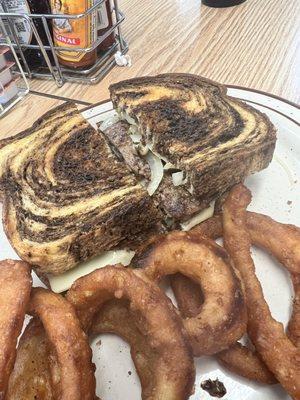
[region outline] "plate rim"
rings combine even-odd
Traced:
[[[273,98],[284,102],[300,110],[300,104],[298,104],[292,101],[278,95],[268,92],[258,89],[254,88],[250,88],[243,86],[228,84],[224,85],[228,88],[237,89],[248,91],[268,96]]]
[[[298,104],[292,101],[278,95],[268,92],[254,88],[251,88],[243,86],[228,84],[224,84],[222,85],[228,87],[226,88],[245,90],[245,91],[249,91],[260,94],[265,95],[284,102],[300,110],[300,104]],[[81,111],[85,111],[96,106],[98,106],[106,103],[112,100],[108,99],[105,99],[95,103],[91,103],[86,107],[81,110]],[[75,99],[73,100],[77,102]]]

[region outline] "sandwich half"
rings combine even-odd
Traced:
[[[165,74],[126,80],[110,86],[111,99],[120,118],[129,124],[129,131],[141,155],[152,153],[161,160],[167,177],[160,188],[165,194],[171,191],[170,180],[185,193],[189,192],[190,196],[188,203],[193,202],[193,211],[205,208],[213,201],[219,198],[235,184],[244,180],[248,175],[266,168],[272,159],[276,141],[276,133],[274,127],[266,115],[238,100],[226,95],[226,87],[198,76],[187,74]],[[164,207],[166,214],[170,214],[170,207]]]
[[[69,103],[52,110],[37,121],[32,128],[14,137],[0,141],[0,184],[3,203],[3,220],[5,231],[10,242],[21,259],[33,264],[39,273],[60,274],[72,268],[80,262],[122,244],[123,247],[142,239],[155,229],[159,216],[158,212],[146,190],[129,170],[123,159],[113,152],[102,132],[95,130],[83,117],[74,104]]]

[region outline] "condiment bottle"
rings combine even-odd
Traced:
[[[12,0],[14,1],[0,0],[4,12],[20,14],[47,14],[51,13],[50,6],[48,0]],[[23,18],[11,18],[10,20],[14,25],[18,40],[21,45],[36,45],[37,41],[34,35],[31,27],[27,20]],[[24,53],[28,66],[34,68],[47,65],[40,49],[25,49]],[[34,18],[33,21],[35,26],[42,41],[45,46],[49,44],[42,20],[39,18]],[[7,19],[4,19],[5,26],[9,34],[11,31],[10,26]],[[52,62],[52,55],[50,51],[47,52]],[[50,22],[48,26],[51,34],[52,28]]]
[[[97,34],[96,13],[94,12],[87,16],[79,19],[57,18],[53,19],[53,34],[55,46],[59,47],[74,48],[74,51],[59,51],[58,54],[59,61],[61,64],[70,68],[81,69],[87,68],[91,66],[96,62],[97,54],[97,50],[95,49],[87,53],[76,51],[76,48],[89,48],[95,40]],[[85,12],[94,4],[94,0],[50,0],[51,4],[52,13],[65,15],[72,14],[80,14]]]
[[[106,0],[99,8],[97,11],[97,29],[98,37],[104,34],[111,28],[113,24],[112,17],[112,9],[111,2],[110,0]],[[113,31],[98,47],[98,52],[104,52],[108,50],[115,42],[115,36]]]

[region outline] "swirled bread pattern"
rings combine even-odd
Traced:
[[[130,117],[129,121],[134,120],[138,126],[142,137],[143,145],[147,144],[156,152],[173,164],[177,168],[186,172],[188,178],[187,187],[192,187],[199,200],[210,201],[218,197],[236,183],[241,181],[248,175],[267,167],[272,158],[276,140],[275,129],[267,117],[256,109],[234,98],[227,96],[225,87],[216,83],[195,75],[185,74],[165,74],[152,77],[143,77],[120,82],[110,87],[111,97],[115,108],[126,118]]]
[[[156,211],[148,194],[129,171],[125,163],[112,152],[103,134],[95,130],[81,115],[74,104],[68,103],[49,112],[36,122],[32,128],[16,136],[0,141],[0,183],[3,202],[3,219],[6,233],[12,245],[21,258],[35,265],[42,273],[47,272],[58,274],[74,267],[77,263],[118,245],[121,241],[132,240],[142,232],[147,233],[157,221]]]

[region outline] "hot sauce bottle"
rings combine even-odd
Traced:
[[[56,18],[53,19],[53,34],[55,46],[60,47],[64,47],[74,49],[74,51],[59,51],[58,54],[59,61],[61,64],[70,68],[82,69],[90,67],[95,63],[97,56],[97,51],[96,49],[87,53],[76,51],[76,48],[89,48],[94,41],[97,34],[97,28],[96,13],[94,12],[80,19]],[[94,0],[50,0],[52,13],[65,15],[72,14],[79,14],[84,13],[94,4]]]

